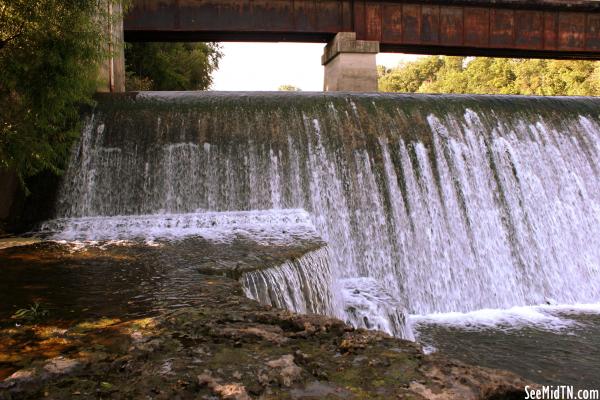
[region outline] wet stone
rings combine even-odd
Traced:
[[[52,311],[42,320],[17,326],[10,318],[0,318],[0,371],[13,371],[0,380],[0,399],[37,399],[43,396],[54,399],[90,398],[225,399],[334,399],[449,398],[478,399],[483,396],[520,392],[527,382],[510,373],[471,366],[439,356],[423,355],[418,345],[391,337],[381,332],[354,329],[337,319],[315,314],[301,314],[262,305],[244,295],[239,281],[226,276],[198,274],[186,269],[173,270],[174,252],[166,250],[167,258],[156,249],[145,252],[136,247],[110,246],[73,251],[57,244],[37,244],[17,251],[0,251],[0,260],[6,273],[31,272],[34,267],[44,279],[44,301]],[[153,291],[154,299],[141,296],[136,303],[135,296],[158,286],[144,286],[147,272],[163,271],[158,281],[175,286],[172,292]],[[40,293],[33,288],[10,288],[15,300]],[[70,312],[69,295],[84,302],[89,311]],[[281,253],[282,249],[262,249],[262,254]],[[100,268],[104,275],[87,275]],[[78,286],[88,283],[85,295]],[[66,276],[78,284],[66,285]],[[118,295],[124,287],[128,290],[125,297]],[[158,268],[164,259],[168,268]],[[136,273],[122,273],[132,267]],[[216,255],[216,249],[204,249]]]

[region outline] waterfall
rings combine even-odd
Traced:
[[[309,253],[297,259],[288,261],[277,267],[245,273],[242,278],[242,284],[246,295],[262,303],[302,313],[312,313],[343,316],[337,312],[338,308],[332,304],[334,297],[332,291],[334,284],[331,278],[328,249],[325,247]]]
[[[245,277],[247,294],[279,306],[292,304],[299,310],[322,312],[336,298],[342,302],[348,319],[357,326],[376,327],[393,332],[401,313],[467,312],[485,308],[506,308],[547,303],[587,303],[600,301],[600,112],[600,100],[585,98],[538,98],[534,97],[301,93],[148,93],[100,97],[97,107],[87,115],[81,141],[74,151],[57,206],[57,218],[280,209],[306,209],[329,254],[329,267],[317,272],[320,264],[289,265]],[[307,304],[300,292],[315,289],[323,299],[322,305]],[[269,288],[280,286],[283,297],[272,295]]]

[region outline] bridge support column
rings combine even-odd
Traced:
[[[121,4],[117,2],[108,1],[106,5],[107,9],[107,13],[106,17],[102,16],[101,18],[106,18],[107,29],[109,33],[107,47],[110,54],[109,58],[100,65],[97,92],[125,92],[125,69],[124,46],[123,13]]]
[[[377,81],[376,55],[379,51],[379,42],[375,41],[370,41],[356,40],[356,33],[352,32],[340,32],[335,37],[325,48],[322,58],[322,64],[325,70],[324,85],[324,91],[376,92],[378,88]]]

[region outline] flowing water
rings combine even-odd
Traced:
[[[357,326],[382,329],[399,336],[411,337],[411,320],[418,337],[435,337],[435,323],[422,316],[552,304],[599,303],[600,295],[600,100],[585,98],[539,98],[529,97],[248,93],[149,93],[99,98],[99,105],[87,115],[80,144],[74,151],[55,214],[62,222],[61,232],[69,232],[71,221],[105,221],[107,217],[125,216],[122,223],[147,231],[145,220],[162,220],[165,215],[290,209],[303,209],[326,246],[304,264],[291,262],[275,268],[242,275],[247,294],[272,305],[339,315]]]
[[[178,308],[206,305],[207,280],[214,280],[213,285],[254,274],[263,269],[270,272],[290,264],[298,267],[298,272],[305,275],[304,266],[326,265],[327,251],[304,210],[281,210],[279,211],[222,213],[218,212],[153,216],[90,218],[49,221],[42,226],[44,240],[32,244],[21,241],[8,241],[6,249],[0,246],[0,325],[15,323],[9,317],[19,309],[37,302],[50,310],[52,319],[76,321],[87,318],[132,318],[151,316]],[[326,300],[334,297],[329,292],[332,285],[327,282],[328,274],[314,274],[305,282],[311,286],[305,290],[320,290],[319,297],[304,295],[300,286],[294,296],[310,310],[332,315],[334,309]]]
[[[245,273],[242,278],[242,283],[246,295],[257,300],[261,303],[281,308],[286,308],[301,313],[334,314],[335,307],[331,304],[334,299],[331,293],[332,284],[328,261],[329,257],[327,248],[322,248],[295,260],[287,260],[279,267]]]

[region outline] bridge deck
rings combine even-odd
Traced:
[[[338,32],[355,31],[358,39],[379,41],[382,51],[420,53],[530,57],[578,58],[600,59],[600,1],[596,0],[390,0],[371,1],[356,0],[134,0],[134,4],[124,23],[125,39],[129,41],[276,41],[327,42]]]
[[[595,11],[600,10],[600,0],[419,0],[419,3],[424,4],[456,5],[461,6],[477,6],[504,7],[524,9],[538,9],[541,7],[547,10],[553,9],[587,11]]]

